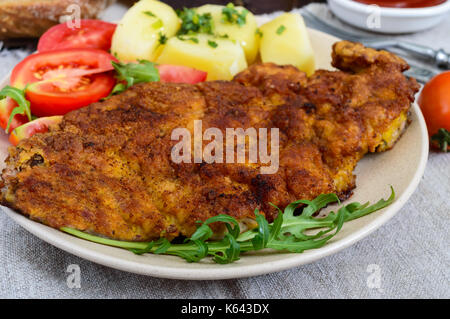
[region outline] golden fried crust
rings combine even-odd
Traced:
[[[59,126],[44,134],[37,134],[12,148],[3,175],[2,202],[35,220],[56,228],[67,226],[116,239],[141,241],[164,237],[171,239],[180,235],[189,236],[196,230],[196,222],[222,213],[230,215],[243,222],[254,219],[254,209],[259,209],[271,222],[277,213],[268,202],[283,207],[295,199],[311,199],[322,193],[336,192],[342,200],[348,197],[355,186],[353,171],[358,161],[366,152],[380,150],[387,133],[408,111],[417,87],[415,81],[407,79],[400,73],[404,68],[396,57],[346,42],[335,44],[333,57],[335,65],[348,71],[318,71],[309,78],[293,67],[270,64],[253,65],[230,81],[205,82],[195,85],[163,83],[138,84],[120,95],[67,114]],[[238,163],[176,163],[171,160],[171,148],[178,142],[170,139],[174,128],[187,128],[193,137],[194,120],[202,120],[202,130],[213,127],[225,132],[226,128],[278,128],[280,139],[279,170],[273,174],[260,174],[261,163]],[[223,225],[212,225],[216,232],[223,232]]]
[[[410,68],[405,60],[393,54],[383,50],[377,50],[365,47],[360,43],[355,43],[348,41],[341,41],[335,43],[333,46],[332,60],[332,65],[340,70],[357,72],[366,68],[372,65],[380,65],[392,67],[400,71],[404,71]]]
[[[234,77],[234,81],[249,86],[258,88],[262,92],[265,97],[269,98],[272,103],[270,104],[279,104],[286,100],[287,97],[294,98],[300,93],[301,87],[306,84],[307,77],[305,73],[300,71],[295,67],[291,65],[287,65],[279,66],[273,63],[265,63],[261,64],[256,64],[251,66]]]

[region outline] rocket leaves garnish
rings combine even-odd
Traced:
[[[313,200],[299,200],[290,204],[282,211],[277,206],[270,204],[278,210],[278,214],[273,222],[269,224],[263,214],[256,208],[255,215],[258,226],[241,234],[238,220],[230,216],[222,214],[215,216],[203,222],[198,222],[199,226],[192,236],[180,244],[173,244],[164,238],[150,242],[131,242],[108,239],[85,233],[72,228],[62,227],[61,230],[77,237],[101,244],[127,249],[137,254],[149,253],[174,255],[182,258],[189,262],[197,262],[208,256],[213,257],[213,261],[220,264],[227,264],[239,260],[241,253],[268,248],[285,251],[300,253],[309,249],[319,248],[324,245],[339,232],[345,222],[350,221],[386,207],[394,201],[395,193],[391,186],[391,196],[387,199],[382,199],[372,205],[368,203],[362,204],[355,202],[342,206],[335,212],[330,212],[325,218],[319,218],[312,216],[327,205],[338,202],[340,204],[338,197],[334,194],[321,194]],[[227,229],[223,240],[211,240],[213,232],[209,225],[215,222],[224,222]],[[300,214],[295,213],[303,204],[304,208]],[[317,229],[320,231],[314,233],[310,232]]]
[[[22,90],[20,89],[9,86],[5,86],[0,92],[0,99],[3,99],[9,97],[15,101],[19,105],[13,109],[10,115],[5,132],[9,134],[9,129],[12,121],[15,115],[20,114],[26,115],[30,122],[32,118],[30,107],[30,102],[26,99],[25,94],[26,88]]]
[[[450,144],[450,131],[447,130],[443,128],[440,128],[437,133],[432,136],[431,137],[432,142],[436,142],[436,143],[439,147],[439,149],[443,152],[447,152]]]
[[[258,209],[256,209],[255,212],[256,220],[258,224],[257,234],[251,240],[252,243],[255,250],[259,250],[265,248],[267,245],[269,241],[270,235],[270,230],[269,225],[267,221],[264,216],[265,215],[260,214]]]
[[[119,82],[113,89],[109,96],[114,95],[124,91],[133,85],[139,83],[159,81],[160,79],[158,69],[156,68],[154,63],[144,60],[139,60],[138,63],[131,63],[111,62],[114,68],[117,73],[116,77]]]

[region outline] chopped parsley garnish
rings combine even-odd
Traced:
[[[182,41],[191,41],[195,43],[199,43],[199,42],[198,38],[192,37],[183,37],[179,35],[178,34],[177,38]]]
[[[210,13],[199,14],[193,9],[184,8],[183,10],[177,10],[177,16],[181,19],[182,23],[177,35],[181,35],[199,33],[213,34],[214,25],[213,22],[212,17]]]
[[[286,30],[286,27],[283,25],[281,25],[276,31],[277,34],[280,35]]]
[[[255,35],[257,35],[261,37],[263,37],[263,33],[258,27],[255,32]]]
[[[151,17],[156,17],[156,16],[153,12],[149,11],[144,11],[143,13]]]
[[[233,3],[228,3],[226,7],[222,9],[222,13],[224,20],[225,21],[231,23],[235,23],[239,25],[240,26],[244,25],[246,22],[246,17],[249,11],[244,8],[239,12],[235,7]]]
[[[212,48],[216,48],[218,45],[215,41],[209,40],[208,41],[208,45],[212,47]]]
[[[156,16],[153,12],[149,11],[143,11],[143,14],[145,14],[149,16],[154,18],[158,18],[152,25],[152,26],[154,29],[158,29],[162,27],[163,25],[163,21]]]
[[[159,32],[159,38],[158,40],[161,45],[165,44],[167,42],[168,38],[166,35],[161,32]]]
[[[162,27],[163,27],[163,23],[161,19],[158,19],[157,21],[152,24],[152,26],[154,29],[158,29]]]

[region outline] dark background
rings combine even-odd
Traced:
[[[293,8],[297,7],[301,7],[308,4],[312,2],[326,2],[326,0],[206,0],[161,0],[175,8],[190,7],[194,7],[199,6],[205,4],[220,4],[225,5],[230,2],[232,2],[236,5],[244,6],[255,14],[267,13],[279,10],[289,11]]]

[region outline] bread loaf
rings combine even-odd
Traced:
[[[93,19],[114,0],[0,0],[0,39],[30,37],[38,37],[52,26],[59,23],[62,16],[70,15],[79,11],[81,19]]]

